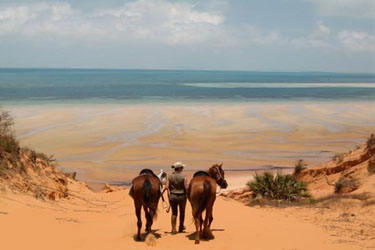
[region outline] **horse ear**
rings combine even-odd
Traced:
[[[222,162],[219,166],[220,170],[221,169],[223,164]]]

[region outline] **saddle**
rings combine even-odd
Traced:
[[[202,176],[209,176],[209,174],[205,171],[198,171],[194,173],[193,177]]]
[[[159,179],[157,175],[155,175],[153,171],[150,169],[142,169],[139,174],[140,175],[148,175],[153,176]]]
[[[159,182],[160,189],[160,193],[162,193],[162,183],[159,177],[156,175],[154,173],[151,169],[142,169],[139,174],[140,175],[146,175],[156,177]]]

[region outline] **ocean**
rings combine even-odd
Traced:
[[[249,102],[253,101],[296,100],[345,101],[345,100],[368,101],[375,100],[375,74],[355,74],[312,72],[256,72],[234,71],[173,70],[121,70],[75,69],[0,69],[0,104],[37,103],[65,102],[67,100],[75,102],[125,102],[202,101],[238,101]]]

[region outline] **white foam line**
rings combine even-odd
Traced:
[[[323,88],[334,87],[347,88],[352,87],[371,88],[375,88],[375,83],[186,83],[183,85],[187,86],[207,88]]]

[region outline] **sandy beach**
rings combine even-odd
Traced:
[[[1,196],[0,222],[2,226],[0,230],[2,246],[7,250],[26,249],[79,249],[215,249],[333,249],[341,250],[346,249],[370,249],[371,241],[361,242],[361,236],[350,237],[350,232],[340,231],[343,221],[330,221],[326,214],[339,218],[341,211],[331,212],[327,209],[316,208],[304,209],[293,207],[281,209],[275,208],[248,207],[236,201],[220,197],[216,201],[214,212],[213,232],[215,239],[208,241],[203,240],[200,245],[194,245],[194,226],[191,220],[191,211],[190,204],[187,205],[186,232],[175,235],[170,235],[170,217],[160,205],[158,219],[153,223],[154,235],[145,241],[138,242],[134,240],[136,229],[136,219],[132,200],[127,194],[127,190],[107,194],[99,193],[78,193],[82,199],[73,198],[69,200],[54,202],[43,202],[31,197],[13,195]],[[324,217],[318,214],[324,212]],[[34,230],[37,224],[39,229]]]
[[[2,152],[2,156],[19,162],[18,165],[11,164],[2,168],[2,179],[0,179],[0,226],[1,246],[6,250],[31,249],[99,249],[258,249],[327,249],[331,250],[356,249],[375,249],[374,212],[375,197],[373,192],[374,188],[375,175],[371,173],[368,167],[374,159],[375,147],[373,135],[370,147],[366,141],[357,149],[344,155],[341,162],[333,160],[320,166],[304,170],[300,177],[309,182],[309,191],[313,196],[304,202],[276,204],[259,203],[251,204],[249,189],[243,189],[241,182],[247,181],[247,176],[237,171],[228,180],[230,189],[242,188],[217,196],[213,211],[214,220],[211,228],[215,238],[210,240],[202,240],[198,246],[194,244],[195,227],[192,220],[190,202],[186,206],[185,232],[171,235],[170,214],[166,212],[163,202],[159,202],[158,215],[152,226],[153,230],[151,234],[142,234],[141,241],[136,241],[136,219],[132,197],[128,196],[129,189],[123,187],[107,186],[102,191],[93,192],[84,181],[77,181],[55,168],[55,162],[39,158],[32,160],[28,151],[22,148],[19,153],[9,154]],[[343,175],[358,179],[361,185],[346,195],[333,193],[333,187],[324,179],[337,180]]]
[[[207,168],[216,163],[223,163],[229,178],[241,177],[241,184],[234,180],[231,184],[237,187],[246,183],[245,179],[250,179],[254,172],[245,170],[257,170],[272,167],[293,167],[297,159],[303,159],[311,166],[319,165],[336,155],[354,148],[375,130],[375,113],[369,102],[291,102],[207,103],[106,104],[26,105],[5,106],[15,117],[15,128],[17,136],[23,146],[30,147],[54,156],[64,170],[77,172],[79,179],[92,182],[128,183],[143,168],[170,170],[170,165],[177,160],[187,164],[186,172],[189,177],[194,171]]]

